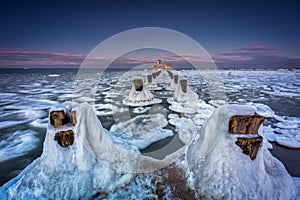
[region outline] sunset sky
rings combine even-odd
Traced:
[[[219,66],[234,67],[245,67],[249,66],[258,67],[300,67],[300,1],[193,1],[105,1],[22,1],[0,1],[0,68],[17,67],[78,67],[88,53],[103,40],[118,33],[129,29],[141,27],[162,27],[172,29],[186,34],[202,45]],[[143,56],[132,59],[143,59]]]

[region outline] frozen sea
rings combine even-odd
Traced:
[[[0,77],[0,186],[20,173],[28,164],[41,155],[48,121],[48,111],[51,106],[75,99],[79,101],[89,101],[89,99],[81,99],[73,93],[84,90],[75,84],[77,70],[69,69],[60,70],[52,69],[32,69],[26,70],[21,69],[17,70],[0,70]],[[272,153],[282,161],[291,175],[300,177],[300,71],[220,71],[222,83],[224,83],[227,103],[244,104],[250,104],[256,106],[259,112],[268,118],[264,123],[266,136],[273,145]],[[131,86],[121,83],[126,70],[109,70],[104,73],[98,83],[95,96],[95,111],[104,128],[110,130],[117,123],[125,124],[130,120],[122,119],[122,112],[129,111],[131,117],[144,116],[149,112],[150,107],[128,108],[121,103]],[[150,145],[140,144],[142,153],[146,153],[162,148],[172,141],[176,144],[168,151],[174,151],[184,144],[179,140],[174,126],[170,122],[164,129],[167,137]],[[210,100],[210,91],[204,78],[198,73],[192,70],[180,72],[188,79],[191,88],[207,103],[216,104]],[[154,96],[163,100],[162,104],[151,109],[152,114],[163,112],[168,116],[174,116],[178,114],[168,108],[167,98],[172,97],[173,92],[161,90],[153,92]],[[217,72],[206,71],[207,76],[214,77]],[[169,134],[171,130],[175,135]]]

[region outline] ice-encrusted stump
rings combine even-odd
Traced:
[[[168,73],[171,79],[173,79],[173,73],[171,71],[167,70]]]
[[[248,115],[237,115],[233,116],[229,119],[228,132],[232,134],[247,134],[254,135],[258,134],[259,129],[265,118],[262,116],[256,114],[252,116]],[[258,151],[261,146],[263,141],[263,137],[261,136],[257,136],[253,137],[250,136],[246,137],[238,137],[236,142],[235,142],[243,151],[243,153],[249,156],[251,160],[255,160]]]
[[[58,126],[49,125],[47,131],[43,147],[43,154],[23,170],[23,172],[0,188],[0,200],[13,199],[89,199],[98,192],[111,192],[129,182],[132,178],[132,174],[128,173],[119,173],[114,166],[117,167],[122,159],[129,159],[132,165],[121,165],[129,171],[135,168],[134,160],[139,154],[138,149],[127,144],[113,141],[111,136],[102,127],[94,111],[93,107],[87,104],[72,104],[69,102],[50,109],[53,111],[63,108],[65,114],[76,113],[77,124],[74,126],[70,123],[63,126]],[[113,153],[117,153],[119,157],[115,158]]]
[[[172,79],[171,80],[170,86],[165,89],[172,91],[175,91],[177,87],[179,78],[179,75],[175,74],[174,74]]]
[[[172,98],[168,98],[167,101],[170,104],[169,109],[175,112],[181,113],[194,114],[198,108],[199,104],[199,101],[198,96],[188,85],[188,84],[187,80],[180,80],[176,87],[176,89]],[[174,78],[175,80],[175,75]]]
[[[152,74],[148,74],[146,77],[146,85],[149,90],[161,90],[162,88],[158,86],[157,85],[153,80],[153,78]]]
[[[152,74],[148,74],[147,77],[147,84],[152,84]]]
[[[42,155],[24,169],[19,175],[0,187],[0,200],[21,199],[94,199],[94,197],[103,194],[112,194],[132,181],[136,175],[135,173],[140,173],[149,170],[159,169],[166,166],[179,156],[175,154],[168,155],[164,160],[156,160],[150,157],[141,155],[137,147],[125,140],[118,138],[112,133],[103,128],[92,106],[86,103],[79,104],[68,102],[50,109],[51,111],[58,110],[64,110],[66,114],[76,110],[76,117],[77,123],[75,127],[70,123],[63,126],[54,126],[49,124],[44,142]],[[62,148],[55,139],[67,138],[71,138],[64,141],[66,148]],[[66,141],[71,144],[72,136],[74,136],[74,140],[72,145],[67,146]],[[185,149],[182,148],[177,151],[181,156]],[[144,190],[141,187],[139,191]],[[55,137],[58,132],[60,134]],[[125,198],[130,200],[130,197]]]
[[[153,94],[150,92],[146,85],[144,85],[142,79],[135,79],[131,90],[129,94],[122,102],[124,105],[136,107],[141,106],[146,106],[161,103],[162,101],[162,100],[154,98]]]
[[[251,160],[248,155],[244,155],[243,151],[249,151],[250,156],[255,151],[252,147],[248,150],[248,145],[253,142],[255,146],[259,147],[261,139],[262,129],[258,128],[258,134],[253,137],[251,134],[232,134],[228,132],[230,118],[234,116],[255,116],[257,112],[256,108],[251,106],[233,105],[225,105],[216,109],[203,125],[200,131],[199,137],[194,138],[187,150],[186,156],[189,168],[191,171],[191,177],[194,177],[193,184],[197,191],[198,198],[211,199],[295,199],[297,191],[293,180],[286,170],[282,163],[274,157],[263,143],[259,149],[254,160]],[[242,150],[236,143],[242,145]],[[240,137],[247,138],[241,140]]]
[[[135,79],[134,81],[135,91],[143,91],[143,80],[141,79]]]
[[[188,85],[187,80],[180,80],[174,93],[173,98],[176,102],[180,103],[184,103],[189,102],[196,101],[198,100],[198,96],[193,90],[192,91]]]

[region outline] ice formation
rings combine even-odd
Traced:
[[[153,94],[148,90],[147,86],[144,85],[142,79],[136,79],[135,78],[134,83],[128,97],[125,98],[122,102],[124,105],[136,107],[143,106],[151,105],[160,103],[163,101],[160,99],[154,98]]]
[[[200,136],[193,140],[187,151],[187,161],[193,177],[195,177],[193,184],[197,191],[198,197],[210,199],[295,199],[297,191],[293,180],[287,172],[283,164],[274,157],[271,154],[264,144],[260,148],[257,153],[256,157],[253,161],[246,155],[242,153],[242,149],[236,144],[237,135],[228,133],[229,119],[235,115],[245,115],[252,116],[256,114],[256,109],[251,106],[226,105],[218,108],[204,124],[201,130]],[[249,135],[240,135],[237,137],[249,137]],[[258,134],[261,135],[261,127]]]
[[[179,75],[177,74],[173,74],[173,79],[172,77],[171,82],[169,86],[170,87],[165,88],[168,90],[175,91],[178,85],[179,79]]]
[[[63,110],[66,116],[70,117],[70,121],[64,121],[64,125],[58,126],[48,125],[46,136],[43,147],[43,152],[41,156],[23,170],[22,173],[5,184],[0,189],[0,199],[41,199],[45,198],[50,199],[87,199],[98,193],[111,193],[129,183],[135,176],[133,172],[146,171],[160,168],[166,166],[174,160],[178,154],[183,154],[184,150],[183,148],[161,160],[156,160],[146,156],[141,155],[136,146],[115,136],[111,133],[102,128],[102,126],[96,115],[92,106],[86,103],[78,104],[68,102],[62,105],[52,108],[49,112]],[[76,124],[71,124],[74,120],[71,111],[76,112]],[[164,126],[166,122],[156,121],[160,126]],[[61,133],[61,138],[57,138],[58,133]],[[71,133],[71,138],[68,133],[66,136],[66,132]]]
[[[131,143],[136,146],[140,149],[142,149],[148,146],[152,143],[173,135],[173,131],[163,128],[167,126],[168,122],[162,114],[157,114],[153,115],[140,115],[135,117],[128,121],[122,123],[116,124],[111,127],[110,132],[116,136],[121,138]]]
[[[148,74],[146,77],[146,85],[149,90],[161,90],[162,88],[158,86],[154,79],[152,74]]]
[[[182,103],[193,102],[198,101],[198,95],[192,90],[190,88],[188,85],[188,84],[187,80],[180,80],[178,84],[173,97],[176,102]]]

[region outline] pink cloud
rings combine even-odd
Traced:
[[[241,46],[235,47],[230,50],[219,52],[214,55],[213,58],[215,62],[221,65],[232,66],[236,65],[243,66],[248,66],[246,65],[257,67],[257,66],[262,67],[270,66],[275,67],[299,67],[300,62],[300,58],[294,58],[281,55],[276,51],[279,49],[269,46],[256,45],[254,46]]]
[[[85,55],[81,54],[76,54],[56,52],[33,51],[31,51],[24,49],[0,49],[0,67],[11,67],[9,66],[18,67],[22,67],[26,66],[27,67],[33,67],[56,66],[79,66],[84,58],[85,58]]]
[[[279,49],[270,46],[256,45],[254,46],[243,46],[235,47],[234,50],[249,51],[275,51]]]

